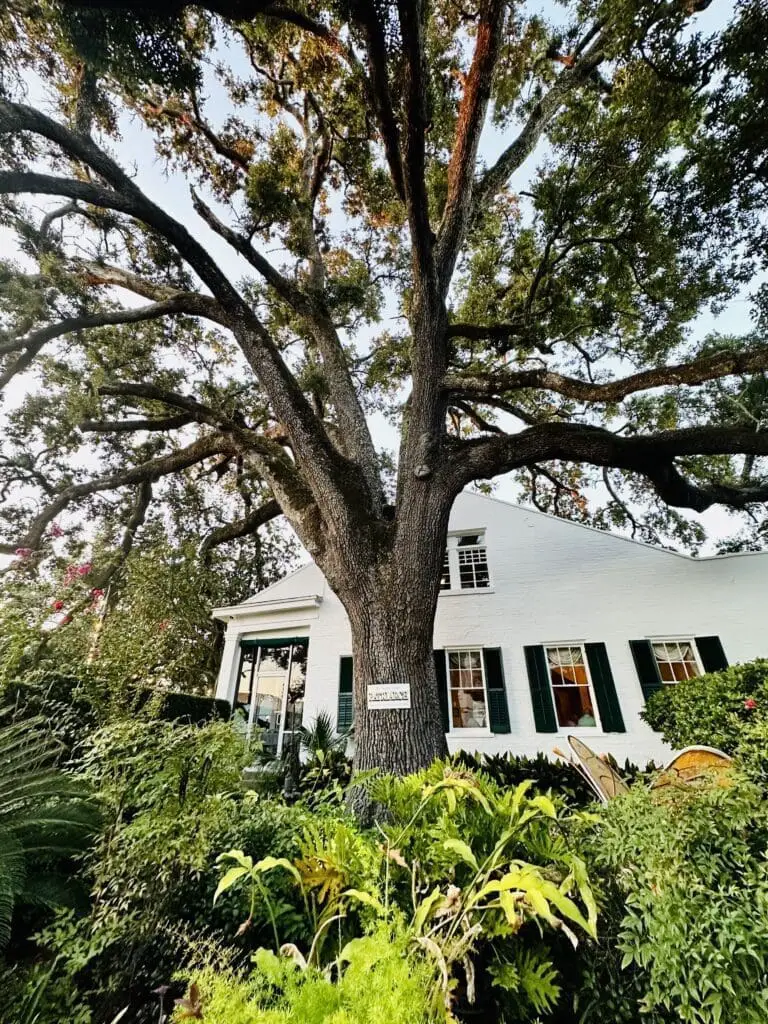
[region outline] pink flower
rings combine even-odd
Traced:
[[[64,585],[70,585],[74,583],[78,578],[88,576],[92,570],[92,563],[88,562],[81,565],[70,564],[67,568],[64,577]]]
[[[50,533],[51,537],[55,538],[59,538],[64,536],[64,531],[58,523],[53,522],[50,527]]]
[[[56,599],[52,604],[53,610],[58,611],[62,610],[64,606],[64,601],[60,599]]]
[[[94,600],[95,601],[103,597],[106,592],[101,588],[93,588],[91,591],[91,595]]]
[[[15,555],[24,560],[30,557],[32,553],[32,549],[24,547],[20,547],[15,550]]]
[[[749,698],[744,701],[744,708],[747,710],[753,710],[757,708],[757,704],[756,700],[752,698]]]

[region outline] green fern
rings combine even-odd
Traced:
[[[63,882],[42,865],[51,865],[58,858],[70,856],[82,850],[98,821],[98,814],[85,789],[79,781],[55,767],[59,747],[47,731],[42,720],[34,719],[0,728],[0,950],[8,943],[13,909],[18,902],[55,905],[62,901]]]
[[[535,1014],[549,1013],[555,1006],[560,996],[561,988],[557,981],[558,974],[550,959],[544,953],[517,944],[509,948],[507,959],[491,965],[489,970],[494,986],[516,996],[518,1001],[523,996]]]

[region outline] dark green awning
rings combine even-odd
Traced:
[[[242,640],[240,645],[242,649],[251,648],[274,649],[293,645],[308,644],[309,638],[305,636],[303,637],[271,638],[248,639]]]

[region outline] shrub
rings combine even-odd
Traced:
[[[138,708],[143,707],[148,701],[159,718],[168,721],[180,721],[195,725],[214,720],[229,721],[233,709],[228,701],[194,694],[158,691],[143,691],[138,702]]]
[[[242,849],[233,849],[220,858],[226,867],[216,895],[247,889],[253,902],[268,901],[272,878],[295,880],[314,936],[301,955],[311,969],[334,969],[351,942],[385,928],[403,936],[413,954],[430,964],[429,1005],[444,1018],[458,1006],[473,1012],[487,1012],[526,1013],[528,1019],[553,1007],[559,996],[558,978],[542,936],[566,934],[574,944],[595,933],[595,906],[582,860],[567,846],[555,806],[548,796],[529,794],[530,782],[505,790],[483,775],[475,776],[438,762],[427,771],[401,779],[382,777],[367,780],[372,801],[386,812],[376,829],[364,832],[350,819],[313,817],[303,836],[300,856],[292,861],[271,856],[257,861]],[[275,925],[272,942],[277,948],[285,938]]]
[[[768,781],[768,660],[759,660],[749,663],[732,666],[723,671],[683,681],[673,686],[666,687],[651,696],[642,715],[652,727],[661,732],[665,740],[675,747],[702,744],[713,746],[737,756],[750,774],[764,784]]]
[[[624,1017],[614,1012],[602,1017],[599,998],[592,1001],[600,1016],[587,1015],[583,1020],[667,1020],[689,1024],[757,1024],[768,1019],[768,913],[768,873],[764,854],[768,840],[768,812],[758,788],[746,781],[724,786],[666,788],[662,794],[635,785],[627,796],[606,805],[592,840],[592,857],[597,867],[609,871],[625,903],[616,934],[624,978],[617,978],[624,995]],[[626,1016],[634,1000],[636,1016]],[[605,989],[615,1001],[618,989]]]
[[[201,726],[140,719],[113,723],[91,736],[82,759],[83,774],[100,791],[109,816],[103,835],[84,865],[84,877],[92,894],[92,905],[85,917],[63,912],[39,937],[40,948],[58,961],[52,984],[60,999],[77,991],[83,1013],[92,1011],[96,1020],[108,1020],[129,1003],[133,1021],[151,1020],[157,1006],[151,990],[168,982],[203,940],[241,960],[256,948],[273,940],[267,908],[259,904],[247,930],[239,935],[237,930],[249,913],[247,897],[239,893],[212,906],[217,883],[216,854],[231,847],[247,848],[258,858],[270,854],[298,857],[304,830],[312,820],[307,809],[259,799],[243,790],[240,769],[247,759],[242,742],[228,723],[214,722]],[[285,939],[301,943],[309,937],[308,924],[300,906],[300,897],[287,880],[273,879],[271,905]]]

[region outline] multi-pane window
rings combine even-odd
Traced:
[[[478,649],[447,651],[449,698],[452,729],[487,728],[487,714],[486,691],[482,651]]]
[[[674,640],[661,642],[652,641],[652,648],[662,682],[666,684],[670,684],[700,675],[701,671],[695,653],[693,641],[689,640]]]
[[[480,532],[452,535],[448,538],[441,578],[440,589],[453,591],[486,589],[490,587],[490,580],[484,534]]]
[[[552,690],[558,725],[562,728],[589,727],[596,727],[598,723],[589,675],[583,648],[580,644],[546,648],[547,664]]]

